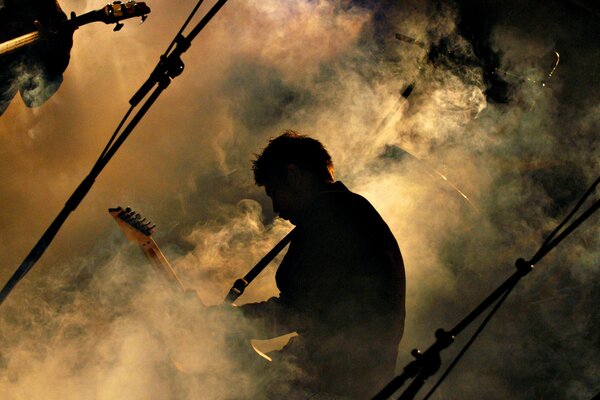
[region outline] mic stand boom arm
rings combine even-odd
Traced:
[[[438,371],[441,365],[440,352],[452,344],[456,336],[476,319],[502,296],[512,290],[522,277],[526,275],[533,269],[533,265],[521,258],[516,261],[517,271],[506,280],[478,306],[472,311],[450,331],[446,331],[440,328],[435,332],[436,342],[432,345],[423,353],[415,349],[410,353],[416,358],[405,367],[402,374],[396,377],[385,386],[372,400],[379,400],[388,399],[401,387],[405,384],[408,379],[414,378],[408,388],[399,398],[404,400],[413,398],[428,378]]]
[[[175,47],[170,54],[161,55],[159,62],[147,80],[134,95],[129,101],[132,106],[136,106],[148,93],[158,83],[160,87],[161,82],[168,81],[181,74],[184,68],[184,65],[180,57],[190,46],[193,40],[228,0],[219,0],[213,6],[196,26],[192,30],[187,36],[183,36],[180,32],[175,39]]]

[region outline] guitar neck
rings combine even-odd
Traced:
[[[119,5],[118,18],[114,16],[114,9],[110,7],[111,13],[108,12],[109,5],[102,9],[88,12],[79,16],[72,14],[72,18],[61,23],[58,30],[74,30],[81,26],[94,22],[101,22],[110,23],[138,15],[135,10],[128,15],[124,15],[123,12],[128,13],[127,9]],[[34,31],[2,43],[0,43],[0,57],[5,56],[34,43],[43,38],[43,34],[38,31]],[[139,7],[142,13],[147,13],[151,10],[146,7],[145,3],[138,3],[135,7]],[[107,19],[109,14],[115,19],[110,21]]]
[[[81,26],[94,22],[101,22],[103,18],[103,15],[105,15],[105,11],[101,10],[96,10],[88,12],[79,16],[72,17],[71,19],[65,22],[65,24],[68,24],[70,28],[75,29]]]
[[[185,288],[184,286],[176,275],[172,267],[152,237],[148,237],[145,241],[139,244],[147,258],[148,258],[152,265],[168,283],[185,293]]]
[[[10,40],[0,44],[0,57],[8,55],[18,50],[38,42],[42,37],[41,31],[34,31]],[[92,22],[99,21],[102,11],[92,11],[82,15],[63,22],[59,29],[77,29],[78,27]]]
[[[0,57],[10,54],[24,47],[32,44],[36,42],[40,39],[40,32],[36,31],[18,37],[5,42],[0,44]]]
[[[129,208],[116,207],[108,210],[110,214],[115,220],[129,241],[137,243],[141,248],[153,267],[172,287],[176,288],[182,292],[187,291],[176,275],[173,269],[156,243],[151,236],[154,231],[155,225],[153,225],[139,214]]]

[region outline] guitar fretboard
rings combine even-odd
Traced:
[[[40,32],[36,31],[18,37],[5,42],[0,44],[0,57],[10,54],[23,47],[32,44],[40,39]]]

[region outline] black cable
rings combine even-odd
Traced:
[[[532,258],[530,262],[531,265],[535,264],[540,261],[544,256],[561,242],[565,238],[578,226],[597,210],[600,206],[600,200],[596,201],[578,218],[570,225],[569,224],[557,238],[557,234],[576,213],[587,199],[594,191],[600,182],[600,176],[588,189],[565,219],[557,226],[544,242],[540,248]],[[475,332],[471,338],[457,355],[444,373],[422,400],[427,400],[442,383],[475,340],[511,292],[519,281],[515,281],[513,286],[509,288]]]
[[[566,228],[551,242],[539,250],[530,261],[532,264],[536,264],[538,262],[554,248],[582,223],[588,218],[596,211],[600,208],[600,200],[597,200],[570,225]]]
[[[183,32],[203,2],[203,0],[199,0],[194,8],[172,41],[165,52],[164,55],[168,55],[177,41],[177,39]]]
[[[551,233],[546,239],[536,254],[533,258],[537,258],[539,252],[541,252],[552,240],[555,236],[562,228],[573,216],[579,209],[588,197],[593,193],[600,182],[600,175],[596,180],[584,194],[573,209],[567,216]]]
[[[469,340],[457,355],[451,363],[443,374],[427,394],[422,400],[427,400],[441,384],[450,373],[454,367],[474,342],[497,311],[514,288],[516,286],[513,286],[507,290],[507,291],[498,301],[492,310],[487,316]]]
[[[596,202],[589,208],[557,237],[556,235],[581,207],[585,201],[594,191],[596,187],[600,182],[600,176],[584,194],[573,209],[563,221],[553,231],[544,242],[540,248],[532,258],[531,265],[539,262],[546,254],[560,243],[570,233],[600,207],[600,200]],[[424,398],[422,400],[427,400],[443,381],[462,356],[475,340],[487,323],[502,304],[514,287],[513,285],[499,301],[469,341],[453,361],[448,368]]]
[[[113,146],[106,150],[105,155],[98,160],[87,175],[66,202],[63,208],[38,241],[33,248],[7,282],[0,292],[0,305],[16,285],[31,269],[41,257],[52,241],[68,217],[77,207],[89,191],[95,182],[95,180],[144,115],[164,89],[165,87],[159,86],[151,95],[136,114],[120,136],[115,139]]]
[[[167,56],[170,52],[177,41],[177,39],[182,33],[188,25],[195,15],[199,8],[202,4],[204,0],[199,0],[185,21],[180,29],[174,37],[164,53],[163,56]],[[124,116],[106,145],[98,159],[98,161],[105,156],[108,149],[109,149],[118,133],[121,129],[123,125],[135,107],[134,105],[131,105],[129,109]]]
[[[129,116],[135,107],[134,106],[130,106],[128,110],[122,119],[104,148],[96,162],[96,165],[106,154],[106,153],[113,143],[113,142],[117,136],[122,127],[129,117]]]
[[[504,301],[523,276],[527,275],[539,261],[594,213],[600,208],[600,199],[595,202],[574,221],[559,233],[558,233],[581,207],[600,182],[599,177],[585,193],[583,197],[565,219],[558,226],[545,241],[530,261],[520,259],[516,261],[517,271],[502,284],[451,330],[447,332],[441,329],[436,332],[436,341],[424,354],[417,351],[416,360],[407,365],[402,374],[392,379],[373,399],[381,400],[389,398],[394,393],[401,388],[408,379],[414,378],[410,385],[400,397],[402,399],[413,399],[428,377],[434,374],[440,366],[439,353],[450,345],[456,336],[478,317],[486,309],[498,300],[493,309],[438,381],[426,396],[424,400],[430,397],[433,392],[442,382],[475,340]],[[430,364],[437,362],[432,368]]]

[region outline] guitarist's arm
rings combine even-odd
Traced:
[[[245,319],[252,321],[255,336],[254,339],[267,339],[291,333],[306,325],[299,320],[299,313],[291,308],[279,297],[273,297],[266,301],[254,303],[250,303],[235,307],[235,309],[242,313]]]

